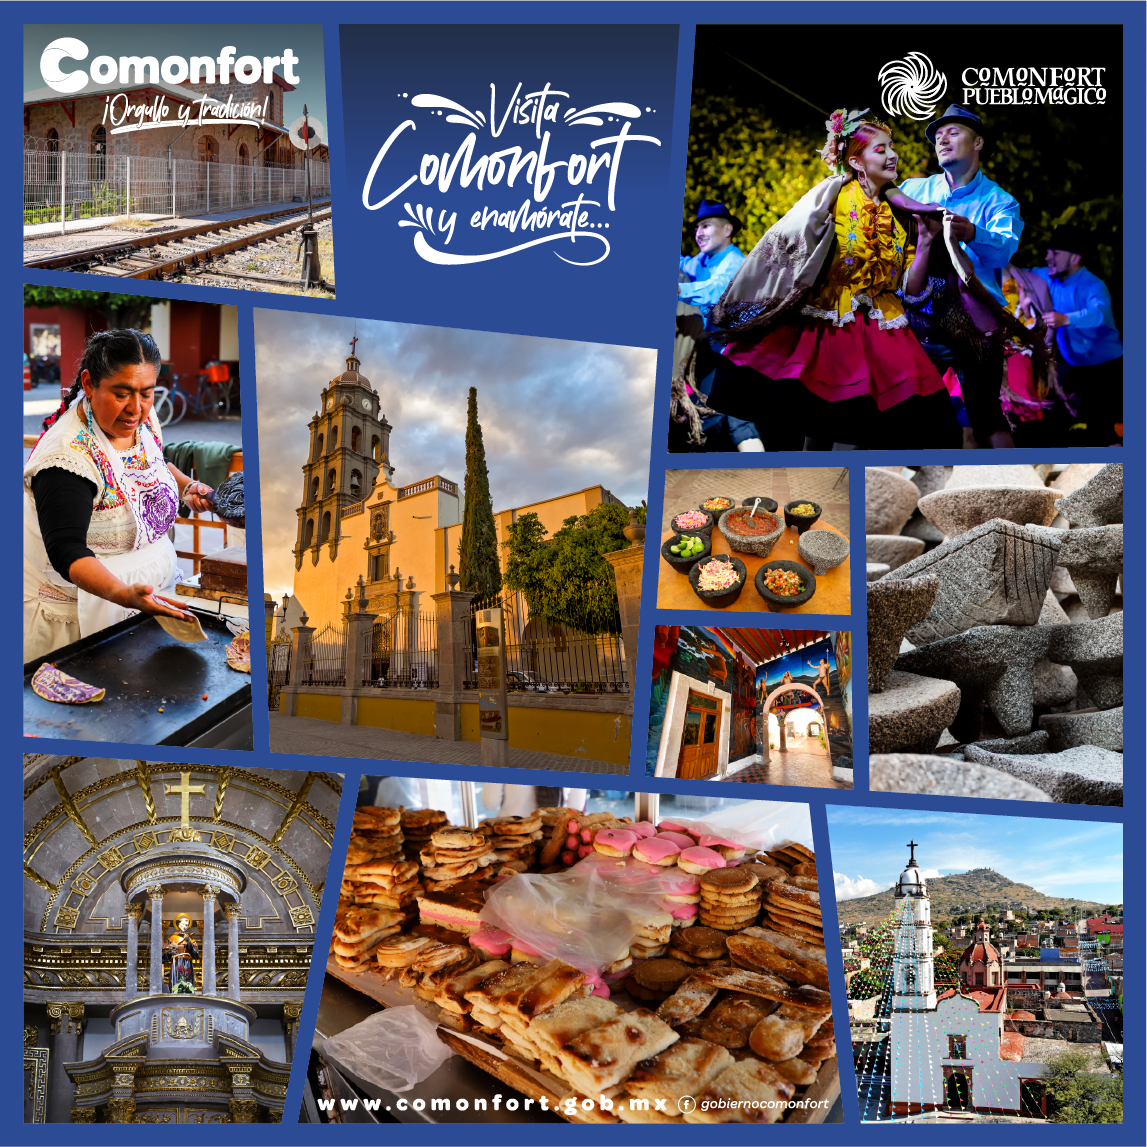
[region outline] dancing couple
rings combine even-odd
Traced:
[[[1030,331],[1005,309],[1002,272],[1016,252],[1023,225],[1016,200],[985,175],[979,164],[988,131],[975,111],[953,104],[925,130],[943,172],[896,184],[898,161],[890,126],[865,112],[833,112],[821,158],[832,171],[761,238],[706,316],[706,326],[724,343],[722,361],[708,385],[703,409],[754,423],[767,449],[961,448],[964,438],[943,374],[959,377],[968,423],[979,447],[1002,448],[1014,445],[1000,401],[1006,343],[1017,340],[1032,351],[1036,369],[1045,371],[1048,355],[1042,328]]]

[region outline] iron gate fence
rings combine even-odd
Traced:
[[[365,655],[360,685],[377,688],[436,688],[439,683],[439,672],[436,615],[408,609],[400,609],[393,614],[374,622],[368,659]]]
[[[312,635],[302,669],[301,679],[304,684],[340,686],[345,682],[346,666],[347,628],[344,620],[337,627],[329,624],[321,631]]]
[[[281,691],[290,681],[291,650],[292,644],[291,635],[288,633],[273,640],[268,651],[268,701],[269,711],[278,711]]]
[[[572,623],[568,608],[564,611],[567,621],[553,622],[531,617],[522,594],[508,592],[492,598],[474,600],[471,604],[471,619],[465,688],[477,688],[477,679],[474,616],[480,610],[498,607],[503,609],[507,686],[509,691],[579,693],[628,693],[630,688],[621,636],[614,633],[589,634]]]
[[[106,152],[94,152],[86,142],[25,137],[23,165],[23,221],[25,225],[76,221],[84,219],[139,216],[175,216],[222,211],[306,199],[306,173],[304,167],[216,162],[183,155],[168,156],[166,150],[129,148],[111,139]],[[330,197],[329,162],[311,159],[311,188],[314,199]]]

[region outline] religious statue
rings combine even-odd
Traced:
[[[180,914],[175,920],[177,931],[172,934],[168,943],[164,945],[164,954],[171,958],[170,989],[173,994],[195,994],[195,984],[194,969],[192,961],[200,955],[199,949],[190,935],[191,919],[185,914]]]

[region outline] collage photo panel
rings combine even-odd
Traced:
[[[1142,562],[1124,563],[1124,521],[1144,514],[1143,399],[1124,395],[1123,349],[1143,346],[1144,284],[1123,269],[1145,226],[1123,201],[1146,177],[1132,117],[1142,88],[1143,9],[1118,0],[1036,14],[1020,4],[853,8],[840,3],[568,6],[526,12],[497,0],[288,6],[269,15],[249,2],[147,15],[115,0],[95,14],[70,1],[7,21],[23,52],[22,319],[23,887],[21,1112],[0,1143],[118,1144],[124,1124],[211,1126],[222,1144],[454,1143],[461,1129],[477,1143],[685,1143],[702,1124],[747,1145],[769,1132],[824,1147],[876,1146],[902,1126],[915,1144],[1057,1141],[1095,1123],[1114,1145],[1144,1141],[1143,1103],[1124,1113],[1125,1064],[1141,1080],[1143,1029],[1136,948],[1125,1002],[1123,925],[1144,903],[1137,866],[1125,892],[1124,834],[1145,809],[1142,770],[1124,771],[1124,612],[1143,631]]]

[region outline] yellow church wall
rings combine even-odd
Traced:
[[[434,737],[436,730],[436,708],[434,700],[423,700],[377,697],[365,697],[360,695],[357,699],[357,725],[382,728]]]
[[[630,745],[631,721],[625,714],[605,713],[512,706],[509,710],[509,747],[556,754],[577,758],[608,761],[628,765]],[[462,740],[480,741],[477,703],[461,705]]]
[[[430,595],[446,591],[450,564],[458,571],[462,532],[463,486],[459,482],[457,497],[435,487],[398,500],[397,489],[381,477],[365,501],[364,512],[341,520],[342,533],[336,558],[332,562],[326,545],[321,548],[318,566],[312,565],[309,551],[295,577],[294,594],[307,612],[310,624],[320,630],[328,624],[340,625],[346,591],[357,584],[358,576],[366,574],[366,555],[363,547],[368,533],[371,507],[390,501],[389,528],[397,537],[390,550],[389,569],[401,571],[404,589],[412,576],[419,610],[430,614],[435,609]],[[501,565],[504,572],[507,554],[499,548],[507,539],[510,522],[526,513],[535,512],[551,537],[568,517],[584,515],[605,500],[605,490],[599,485],[541,501],[496,512],[494,516]]]
[[[400,569],[404,590],[408,584],[409,578],[413,577],[415,590],[419,592],[418,605],[422,611],[433,611],[434,606],[429,596],[436,591],[436,566],[435,537],[440,507],[440,491],[431,489],[393,502],[390,509],[390,528],[397,537],[390,551],[390,570]]]
[[[340,695],[298,693],[296,697],[296,716],[312,718],[337,723],[341,722],[342,704],[342,699]]]
[[[507,555],[500,545],[508,539],[508,528],[515,518],[531,512],[536,513],[550,537],[560,528],[567,517],[585,515],[604,501],[604,488],[599,485],[543,501],[496,512],[494,516],[501,568],[505,572]],[[452,563],[457,573],[459,562],[458,554],[462,535],[462,524],[458,524],[437,530],[435,545],[435,592],[443,592],[447,587],[446,576]]]
[[[308,624],[320,631],[329,624],[339,626],[343,615],[342,607],[347,589],[355,585],[359,575],[365,572],[363,544],[369,525],[369,516],[366,512],[341,519],[342,535],[339,539],[337,556],[331,561],[328,545],[319,547],[319,560],[317,565],[312,564],[311,551],[304,552],[302,567],[295,572],[294,594],[308,615]]]

